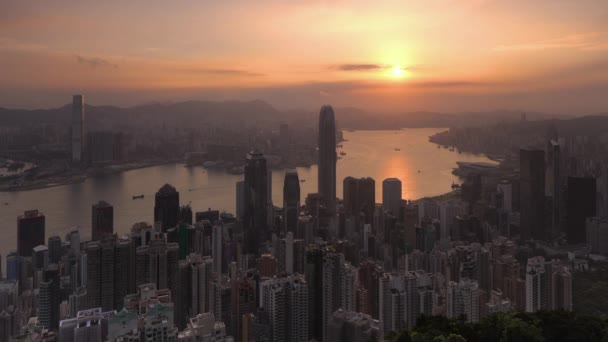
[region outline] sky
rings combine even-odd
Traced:
[[[90,104],[129,106],[143,103],[190,100],[264,100],[280,109],[313,109],[325,103],[383,112],[434,111],[451,112],[505,110],[541,111],[550,113],[577,114],[608,112],[608,2],[604,0],[395,0],[380,1],[262,0],[208,1],[204,0],[54,1],[2,0],[0,4],[0,106],[14,108],[44,108],[61,106],[69,102],[72,94],[83,93]]]

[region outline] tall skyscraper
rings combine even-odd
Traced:
[[[561,156],[561,147],[559,142],[555,140],[549,140],[547,148],[547,194],[552,197],[551,206],[550,238],[553,238],[559,235],[562,231],[560,223],[561,223],[561,216],[560,209],[562,206],[562,195],[563,187],[561,167],[562,163]]]
[[[545,210],[545,156],[543,150],[520,149],[520,156],[520,229],[521,237],[525,240],[530,239],[543,240],[548,237],[545,221],[544,208]]]
[[[336,192],[336,165],[337,161],[336,146],[336,130],[334,112],[332,107],[328,105],[324,105],[320,111],[319,123],[318,164],[318,192],[323,195],[323,199],[326,206],[331,213],[335,210]]]
[[[212,227],[212,248],[213,268],[213,272],[218,276],[216,277],[221,277],[222,272],[223,256],[223,230],[224,228],[222,224],[217,224]]]
[[[73,98],[72,110],[71,129],[72,142],[71,143],[72,163],[81,163],[84,159],[84,154],[86,138],[85,119],[85,112],[84,95],[74,95]]]
[[[389,212],[394,216],[398,217],[400,216],[400,212],[402,197],[402,184],[400,180],[396,178],[388,178],[383,181],[382,186],[383,192],[382,196],[383,202],[382,201],[383,209]]]
[[[596,179],[585,177],[568,177],[567,184],[567,205],[566,209],[567,223],[566,234],[568,242],[573,244],[586,242],[586,222],[587,218],[596,216]]]
[[[245,182],[243,181],[238,181],[236,184],[236,217],[241,220],[244,219],[245,211]]]
[[[45,244],[45,216],[37,210],[30,210],[18,217],[17,222],[18,229],[17,236],[17,254],[21,257],[29,257],[32,255],[32,251],[34,247]]]
[[[92,206],[92,226],[91,240],[101,240],[104,238],[111,237],[113,234],[113,206],[108,203],[104,201],[100,201]]]
[[[290,170],[285,173],[283,192],[284,225],[284,232],[295,232],[296,230],[298,221],[300,204],[300,183],[298,174],[296,170]]]
[[[343,182],[343,193],[345,213],[347,216],[352,216],[359,217],[360,213],[364,215],[363,222],[359,223],[373,223],[374,212],[375,208],[375,183],[374,179],[369,177],[356,179],[352,177],[346,177]]]
[[[246,252],[254,254],[258,253],[259,245],[268,238],[267,219],[268,210],[267,212],[268,195],[268,174],[266,166],[266,160],[262,153],[257,151],[252,151],[246,156],[245,177],[245,237],[246,235],[245,244]]]
[[[40,301],[39,316],[40,324],[46,328],[51,329],[58,329],[60,317],[59,312],[59,305],[61,300],[59,268],[57,264],[51,264],[44,270],[43,280],[40,285],[40,294],[39,292]]]
[[[171,184],[166,184],[158,190],[155,196],[154,221],[157,222],[161,222],[161,227],[163,232],[167,231],[168,229],[176,227],[179,220],[180,207],[179,204],[179,193]]]
[[[60,237],[58,236],[51,236],[48,240],[48,254],[49,262],[52,263],[57,263],[61,260],[62,250],[62,242]]]

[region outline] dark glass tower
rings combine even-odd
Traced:
[[[596,216],[596,179],[585,177],[568,177],[567,184],[567,227],[566,234],[568,242],[572,244],[582,243],[586,242],[586,218]]]
[[[326,105],[321,108],[319,120],[318,167],[318,192],[322,194],[324,199],[324,203],[330,212],[335,211],[336,189],[336,163],[337,159],[336,150],[336,130],[334,112],[331,106]]]
[[[104,201],[100,201],[92,206],[92,240],[101,240],[104,238],[113,236],[113,206]]]
[[[268,175],[266,165],[266,160],[262,153],[256,151],[252,151],[246,156],[245,177],[245,227],[246,231],[245,236],[246,241],[244,241],[247,253],[257,254],[260,243],[266,240],[268,234],[267,223],[268,184]]]
[[[544,212],[545,206],[545,154],[543,150],[520,149],[520,207],[521,221],[520,225],[521,237],[526,240],[531,238],[537,240],[542,240],[546,238],[548,234],[545,228]]]
[[[285,173],[283,192],[283,198],[284,218],[285,226],[284,228],[285,232],[295,232],[297,227],[300,203],[300,183],[298,174],[296,170],[290,170]]]
[[[32,256],[32,252],[34,247],[45,244],[45,216],[36,210],[25,211],[24,215],[18,217],[17,248],[17,254],[22,257],[28,257]]]
[[[164,232],[171,228],[177,227],[180,212],[179,199],[179,194],[173,186],[169,184],[166,184],[155,194],[154,222],[161,222],[162,231]]]

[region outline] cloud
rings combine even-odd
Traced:
[[[499,45],[494,48],[495,51],[540,51],[554,49],[569,49],[592,50],[608,50],[608,33],[604,32],[589,32],[591,33],[572,34],[566,35],[561,37],[533,42],[508,45]]]
[[[331,69],[335,69],[343,71],[370,71],[383,69],[387,67],[386,65],[374,64],[341,64],[339,65],[335,65],[330,67]]]
[[[219,68],[185,68],[180,70],[187,73],[200,73],[220,75],[231,76],[251,76],[258,77],[265,75],[262,73],[246,70],[241,69]]]
[[[105,59],[97,57],[87,57],[79,55],[75,55],[76,60],[81,64],[86,65],[92,68],[103,67],[107,67],[116,68],[119,67],[115,64]]]

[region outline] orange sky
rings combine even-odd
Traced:
[[[153,101],[196,99],[263,99],[280,108],[315,108],[322,103],[388,111],[434,110],[451,112],[475,110],[513,109],[568,113],[608,112],[608,3],[604,0],[520,0],[330,1],[306,0],[216,1],[187,0],[179,1],[142,0],[128,1],[71,1],[59,0],[40,2],[5,0],[0,4],[0,106],[35,108],[67,104],[71,93],[85,92],[89,103],[127,105]],[[398,65],[402,71],[397,78],[392,72]]]

